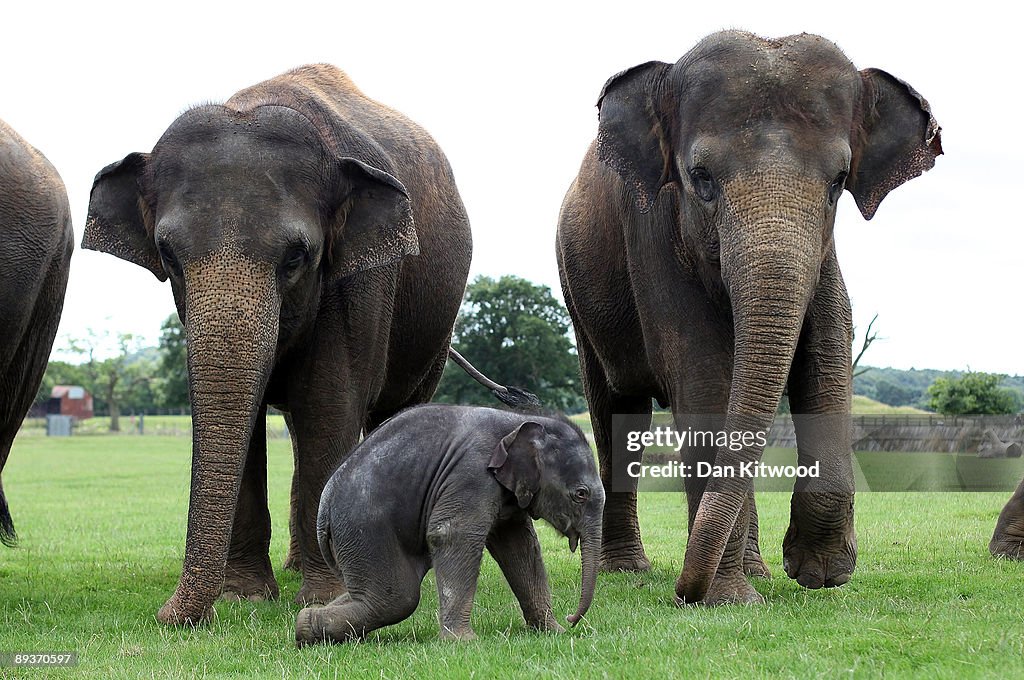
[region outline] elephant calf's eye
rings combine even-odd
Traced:
[[[844,190],[847,177],[847,172],[841,172],[830,185],[828,191],[828,197],[829,203],[834,205],[838,200]]]
[[[701,200],[708,202],[712,201],[716,195],[716,185],[710,173],[704,168],[699,167],[691,170],[689,174],[695,192]]]
[[[573,498],[578,502],[585,502],[589,497],[589,490],[585,487],[580,487],[575,490],[573,494]]]

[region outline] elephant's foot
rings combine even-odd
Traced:
[[[551,611],[547,611],[542,615],[535,616],[528,619],[527,623],[530,628],[537,631],[562,633],[566,631],[558,622]]]
[[[316,604],[327,604],[332,602],[337,598],[347,593],[347,588],[339,579],[334,578],[314,581],[306,578],[295,598],[295,602],[304,606]]]
[[[702,599],[695,601],[687,597],[686,592],[687,588],[684,584],[684,579],[682,574],[677,582],[675,602],[677,606],[699,605],[704,606],[717,606],[733,604],[741,604],[746,605],[763,604],[765,601],[762,595],[756,591],[747,579],[740,572],[726,576],[720,573],[716,576]]]
[[[651,565],[642,547],[633,550],[611,551],[602,551],[599,570],[603,572],[645,572],[651,570]]]
[[[852,534],[842,540],[839,546],[828,546],[801,540],[792,524],[783,543],[783,566],[787,575],[798,582],[801,586],[812,589],[841,586],[849,581],[855,568],[857,551],[856,540]]]
[[[467,627],[455,630],[451,630],[442,626],[440,633],[440,639],[448,641],[457,641],[462,642],[473,641],[477,639],[475,632],[468,626]]]
[[[274,577],[268,556],[264,556],[262,560],[258,560],[255,564],[243,564],[239,562],[229,561],[225,569],[225,576],[221,599],[229,601],[253,601],[276,600],[279,595],[279,587]]]
[[[783,566],[787,575],[804,587],[812,589],[840,586],[848,582],[855,568],[857,555],[857,544],[854,526],[853,496],[830,493],[794,493],[791,506],[791,521],[783,542]]]
[[[752,546],[748,544],[744,555],[743,566],[743,570],[744,574],[751,577],[769,579],[771,578],[771,574],[761,555],[756,545]]]
[[[995,557],[1024,561],[1024,539],[1007,535],[994,535],[990,542],[989,547],[990,553]]]
[[[650,562],[646,555],[638,533],[634,533],[617,540],[613,537],[602,542],[600,565],[600,572],[642,572],[649,571],[651,567]]]
[[[204,625],[213,619],[215,614],[212,605],[200,606],[184,602],[177,592],[163,605],[156,615],[157,620],[164,625],[175,626],[188,626],[195,627]]]

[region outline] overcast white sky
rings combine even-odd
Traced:
[[[343,2],[218,3],[186,2],[76,3],[66,9],[50,2],[22,3],[4,9],[0,62],[0,116],[50,158],[67,184],[80,244],[92,178],[100,168],[132,151],[148,151],[176,116],[193,104],[223,100],[244,87],[306,62],[331,62],[346,70],[367,94],[409,115],[434,135],[452,163],[474,230],[473,274],[516,274],[559,290],[553,243],[559,204],[596,129],[596,98],[605,79],[619,70],[652,59],[674,62],[705,34],[723,28],[744,28],[769,37],[812,31],[835,41],[859,67],[878,66],[908,81],[928,99],[942,128],[945,152],[932,171],[891,193],[870,223],[862,220],[849,194],[842,199],[836,226],[839,255],[860,330],[876,312],[885,341],[874,344],[865,362],[883,366],[981,370],[1024,375],[1021,264],[1024,234],[1016,206],[1022,104],[1018,22],[993,2],[956,3],[944,14],[939,4],[869,3],[668,2],[624,1],[612,5],[592,2],[445,3]],[[155,342],[161,321],[174,311],[169,284],[160,284],[148,271],[105,254],[76,249],[57,348],[91,328],[133,332]]]

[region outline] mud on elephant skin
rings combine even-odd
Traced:
[[[596,584],[604,494],[590,446],[582,431],[566,419],[489,409],[427,404],[404,411],[369,435],[349,456],[327,484],[320,505],[317,527],[321,550],[332,570],[342,578],[349,591],[326,607],[302,609],[296,620],[296,643],[343,642],[408,618],[418,606],[422,580],[430,567],[435,570],[439,598],[441,637],[461,640],[474,639],[470,618],[484,548],[497,562],[519,602],[527,624],[538,630],[562,631],[552,612],[551,595],[536,533],[531,518],[544,519],[569,540],[571,550],[582,544],[582,580],[579,607],[568,619],[574,626],[590,608]]]
[[[678,429],[701,425],[702,413],[722,420],[727,431],[767,431],[786,386],[793,412],[824,418],[796,429],[801,464],[820,460],[823,482],[793,495],[790,526],[782,548],[786,573],[808,588],[838,585],[849,579],[856,562],[850,429],[852,316],[832,237],[837,204],[844,190],[851,192],[864,217],[870,219],[888,192],[932,167],[941,150],[939,128],[925,99],[905,82],[879,69],[857,70],[832,42],[810,34],[768,40],[738,30],[709,35],[674,64],[648,62],[612,76],[599,96],[599,130],[563,203],[558,225],[557,250],[562,288],[574,324],[586,396],[590,405],[607,498],[604,525],[603,568],[623,570],[648,569],[636,513],[636,486],[625,471],[642,453],[626,451],[625,432],[650,426],[652,398],[672,409]],[[687,479],[690,535],[676,593],[682,603],[760,602],[744,574],[762,570],[750,479]],[[764,450],[756,444],[735,451],[708,446],[688,449],[686,457],[733,467],[760,459]],[[625,419],[613,432],[612,414]]]
[[[43,376],[61,316],[74,240],[67,194],[60,176],[47,159],[6,124],[0,120],[0,474],[7,462],[15,436],[35,397]],[[0,480],[0,544],[13,545],[16,538],[14,523]]]
[[[197,624],[209,618],[217,596],[259,599],[279,595],[269,558],[270,520],[267,506],[265,410],[271,404],[287,413],[295,458],[290,525],[304,582],[296,599],[302,602],[328,602],[344,589],[321,557],[315,531],[317,507],[324,484],[361,435],[406,406],[428,401],[440,378],[467,277],[472,248],[469,224],[446,157],[427,133],[403,115],[365,96],[343,72],[328,64],[301,67],[241,91],[224,103],[193,107],[175,120],[149,153],[133,153],[100,171],[93,185],[83,247],[105,251],[149,269],[160,280],[168,279],[186,332],[193,425],[193,466],[184,561],[179,586],[157,616],[165,624]]]
[[[1024,480],[1023,478],[1017,488],[1000,513],[989,547],[990,552],[993,556],[1019,560],[1024,560]]]

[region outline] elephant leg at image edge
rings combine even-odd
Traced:
[[[252,600],[277,599],[279,590],[269,558],[271,527],[267,498],[266,407],[264,404],[258,412],[250,441],[233,522],[231,541],[226,565],[222,599],[233,600]]]

